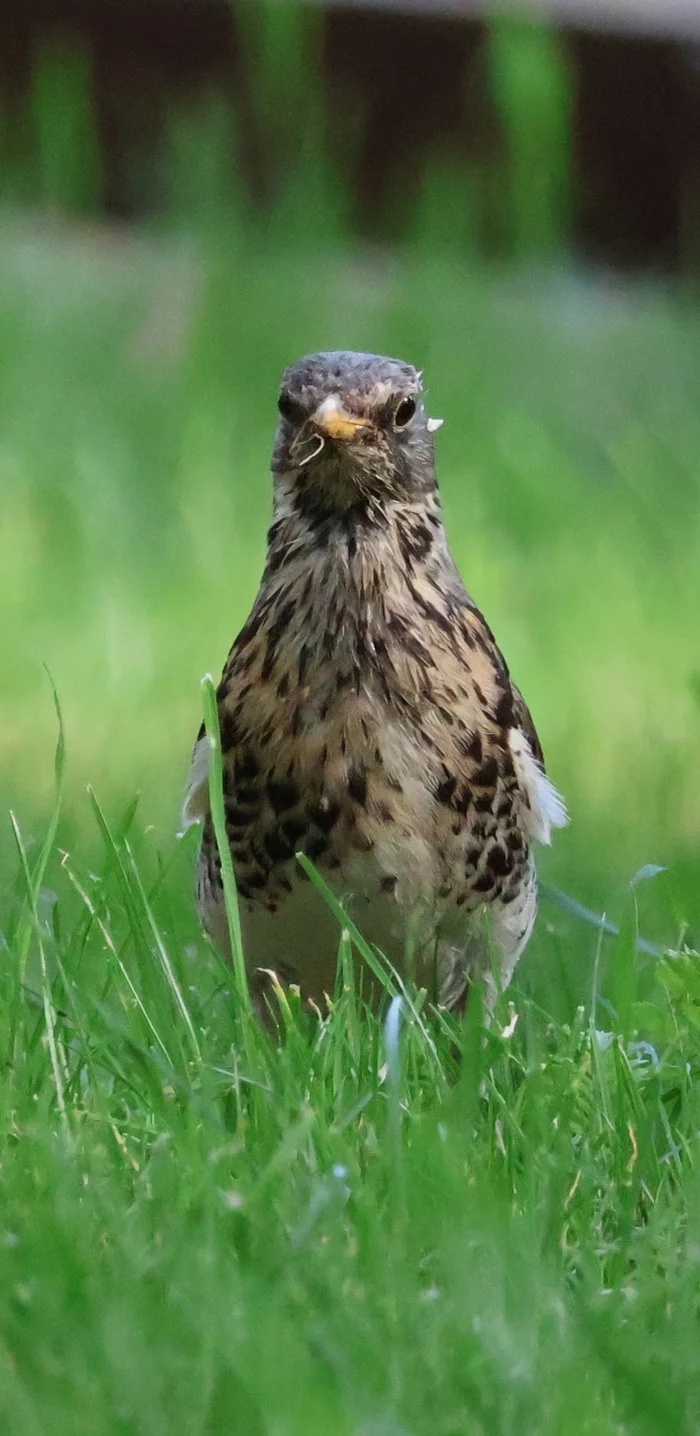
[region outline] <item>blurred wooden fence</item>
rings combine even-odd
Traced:
[[[536,0],[504,0],[498,11],[550,18],[552,72],[516,61],[509,50],[511,95],[499,94],[493,66],[494,0],[308,0],[321,27],[311,72],[301,73],[298,57],[281,48],[261,116],[259,76],[253,74],[245,27],[264,0],[25,0],[0,7],[0,117],[9,117],[7,154],[16,168],[20,197],[30,192],[31,131],[40,128],[49,186],[63,163],[56,149],[72,123],[76,166],[93,164],[93,190],[77,175],[76,185],[92,207],[125,220],[156,213],[165,205],[163,141],[173,115],[191,113],[201,98],[214,95],[236,115],[236,159],[254,193],[265,198],[270,146],[293,142],[298,97],[312,90],[333,124],[349,100],[356,121],[351,143],[336,149],[358,232],[384,239],[402,231],[421,187],[427,164],[444,160],[480,186],[480,247],[492,255],[513,252],[512,237],[504,226],[503,177],[522,137],[536,161],[540,134],[551,144],[557,106],[561,122],[560,148],[571,199],[565,239],[587,258],[668,269],[682,264],[700,270],[700,0]],[[83,99],[66,120],[67,81],[40,66],[54,44],[78,55]],[[527,202],[528,161],[520,147],[521,193]]]
[[[414,13],[433,18],[458,17],[466,19],[486,19],[497,11],[539,18],[550,17],[558,24],[595,30],[669,37],[691,41],[700,39],[700,0],[503,0],[498,7],[487,0],[314,0],[328,6],[337,5],[346,8],[380,9],[397,15]]]

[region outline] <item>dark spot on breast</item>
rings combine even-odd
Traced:
[[[524,843],[521,834],[516,829],[506,837],[506,842],[507,847],[511,853],[521,853],[524,849]]]
[[[246,875],[245,883],[249,889],[261,889],[266,885],[267,879],[266,873],[262,871],[253,871]]]
[[[278,610],[266,633],[267,649],[265,659],[261,671],[261,678],[265,681],[269,678],[273,668],[280,640],[288,627],[296,608],[295,600],[289,600]]]
[[[494,880],[490,874],[486,872],[479,877],[472,885],[473,891],[481,893],[488,893],[494,886]]]
[[[490,851],[487,858],[487,869],[496,877],[506,876],[512,870],[513,862],[512,856],[507,853],[499,846],[495,846]]]
[[[435,796],[440,803],[449,804],[456,790],[457,784],[457,779],[453,775],[442,780],[437,786]]]
[[[322,834],[315,834],[308,839],[303,846],[307,857],[313,861],[326,851],[328,844],[328,840],[326,836]]]
[[[496,723],[500,726],[505,727],[511,726],[513,714],[513,697],[511,688],[507,688],[502,693],[496,705],[494,715]]]
[[[454,805],[457,811],[465,815],[469,809],[472,799],[472,795],[468,788],[464,787]]]
[[[463,618],[459,626],[462,639],[466,646],[471,649],[475,647],[473,634],[470,624]]]
[[[325,833],[329,833],[336,823],[341,815],[341,808],[329,798],[323,798],[317,803],[311,803],[307,809],[310,820]]]
[[[310,820],[324,832],[329,832],[337,821],[340,814],[340,808],[337,802],[324,797],[316,804],[307,807],[307,812]]]
[[[266,633],[268,647],[276,647],[280,639],[289,625],[296,609],[296,600],[290,599],[285,602],[275,611]]]
[[[276,813],[281,813],[295,806],[300,798],[296,784],[289,779],[269,780],[267,787],[268,798],[271,806]]]
[[[386,804],[380,802],[374,805],[374,811],[378,820],[385,823],[394,822],[394,816],[390,809]]]
[[[240,739],[239,729],[232,714],[225,709],[219,712],[219,722],[222,750],[224,753],[232,751],[237,745]]]
[[[259,651],[257,646],[251,646],[245,656],[239,657],[236,663],[236,667],[238,675],[247,673],[258,657]]]
[[[303,685],[308,665],[310,655],[308,646],[305,642],[300,649],[298,659],[298,679],[299,685]]]
[[[255,819],[257,815],[257,806],[251,810],[250,808],[242,808],[237,806],[229,807],[227,803],[226,811],[227,823],[233,828],[244,830],[248,828]]]
[[[427,647],[418,639],[413,630],[400,615],[394,613],[388,617],[388,628],[390,633],[401,645],[408,652],[420,663],[423,668],[434,667],[434,661]]]
[[[408,569],[412,570],[414,562],[419,562],[425,559],[433,543],[433,535],[428,526],[421,518],[410,523],[402,523],[398,528],[398,536],[400,549],[405,563]]]
[[[484,795],[474,798],[474,808],[476,812],[482,813],[491,811],[493,803],[493,796],[492,791]]]
[[[280,830],[274,830],[264,835],[264,846],[269,856],[273,863],[277,863],[287,861],[293,856],[293,847]]]
[[[414,602],[424,617],[435,624],[442,631],[454,638],[454,622],[446,612],[435,603],[430,602],[407,578],[407,586]]]
[[[264,848],[257,843],[251,842],[250,849],[253,858],[258,865],[265,873],[269,873],[273,865],[272,859]]]
[[[286,672],[282,676],[277,686],[276,693],[278,698],[283,698],[289,693],[289,676]]]
[[[358,803],[365,807],[367,797],[367,785],[366,776],[363,768],[355,764],[351,764],[348,771],[348,792],[351,798]]]
[[[308,824],[304,818],[298,816],[288,818],[282,822],[281,827],[282,832],[293,848],[307,830]]]
[[[248,750],[238,751],[235,757],[234,766],[234,772],[237,783],[241,783],[259,776],[260,766],[254,755]]]
[[[496,809],[496,817],[501,819],[510,815],[512,808],[512,801],[508,798],[503,798]]]
[[[246,785],[242,785],[236,788],[235,796],[238,804],[250,807],[257,807],[260,801],[260,791],[256,786]]]
[[[285,557],[285,550],[283,546],[274,550],[269,551],[266,567],[266,571],[271,574],[275,573],[280,567]],[[268,544],[270,541],[270,536],[268,533]]]
[[[472,781],[475,786],[492,788],[494,786],[498,776],[498,765],[494,757],[490,756],[477,770],[473,775]]]
[[[477,731],[465,738],[460,738],[457,743],[458,748],[463,755],[477,763],[482,762],[482,742],[480,733]]]
[[[380,890],[388,893],[393,892],[396,887],[398,879],[396,875],[384,875],[380,880]]]

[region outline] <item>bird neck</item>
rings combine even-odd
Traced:
[[[283,492],[277,492],[273,522],[268,535],[268,551],[264,584],[283,585],[298,582],[308,591],[317,588],[324,594],[335,592],[352,604],[357,595],[380,594],[390,581],[409,581],[420,571],[437,565],[443,577],[455,568],[446,541],[439,497],[436,489],[413,500],[361,501],[341,510],[319,513],[300,508]]]
[[[427,617],[446,628],[450,611],[470,602],[447,545],[437,492],[413,501],[392,501],[379,511],[350,510],[315,523],[293,509],[277,510],[270,533],[267,564],[256,604],[256,615],[275,632],[283,627],[289,651],[304,653],[304,668],[331,666],[353,674],[355,683],[368,663],[381,670],[395,648],[413,644]]]

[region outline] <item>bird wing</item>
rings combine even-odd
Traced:
[[[544,755],[531,714],[521,693],[515,684],[511,680],[510,685],[513,703],[512,708],[513,726],[520,729],[526,738],[534,757],[544,770],[545,764]]]
[[[508,741],[517,778],[528,803],[527,825],[532,838],[546,845],[550,845],[552,828],[565,827],[569,820],[565,802],[546,773],[544,765],[544,756],[530,712],[517,687],[511,683],[513,699],[513,725],[508,732]]]
[[[543,752],[531,714],[517,686],[512,682],[506,662],[486,621],[467,594],[467,601],[460,609],[460,621],[455,628],[456,642],[454,658],[458,666],[463,664],[470,674],[470,686],[480,700],[484,739],[484,750],[488,752],[488,735],[493,723],[509,749],[519,787],[525,801],[524,822],[531,839],[550,845],[552,828],[565,826],[568,822],[567,806],[545,772]]]

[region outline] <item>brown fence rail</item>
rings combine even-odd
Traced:
[[[560,226],[565,243],[588,260],[700,271],[700,0],[537,0],[504,0],[497,12],[551,16],[558,23],[544,28],[559,58],[546,93],[516,84],[528,114],[515,113],[494,82],[492,54],[496,0],[314,0],[317,42],[312,54],[314,93],[331,138],[330,162],[343,177],[353,233],[385,240],[406,233],[429,168],[448,162],[470,192],[475,246],[490,255],[507,254],[519,246],[504,208],[516,141],[523,172],[522,135],[539,147],[542,106],[552,105],[557,85],[565,89],[561,121],[566,215]],[[236,125],[227,167],[263,208],[268,203],[276,177],[294,157],[294,127],[308,87],[287,52],[276,57],[272,101],[261,105],[260,76],[253,73],[245,26],[257,7],[249,0],[77,0],[27,0],[20,6],[0,8],[0,109],[6,120],[7,141],[0,166],[0,193],[23,200],[41,198],[128,221],[160,213],[169,203],[164,156],[171,117],[194,112],[201,98],[214,96]],[[55,55],[71,54],[78,93],[68,126],[64,93],[69,81]],[[515,42],[528,45],[535,30],[514,26]],[[57,153],[66,134],[74,147],[73,159]],[[348,112],[352,123],[346,136],[336,123]]]
[[[539,18],[550,16],[558,23],[570,27],[700,41],[700,0],[506,0],[499,6],[479,0],[312,0],[323,5],[382,10],[396,15],[414,13],[434,18],[447,17],[485,19],[497,12],[530,15]]]

